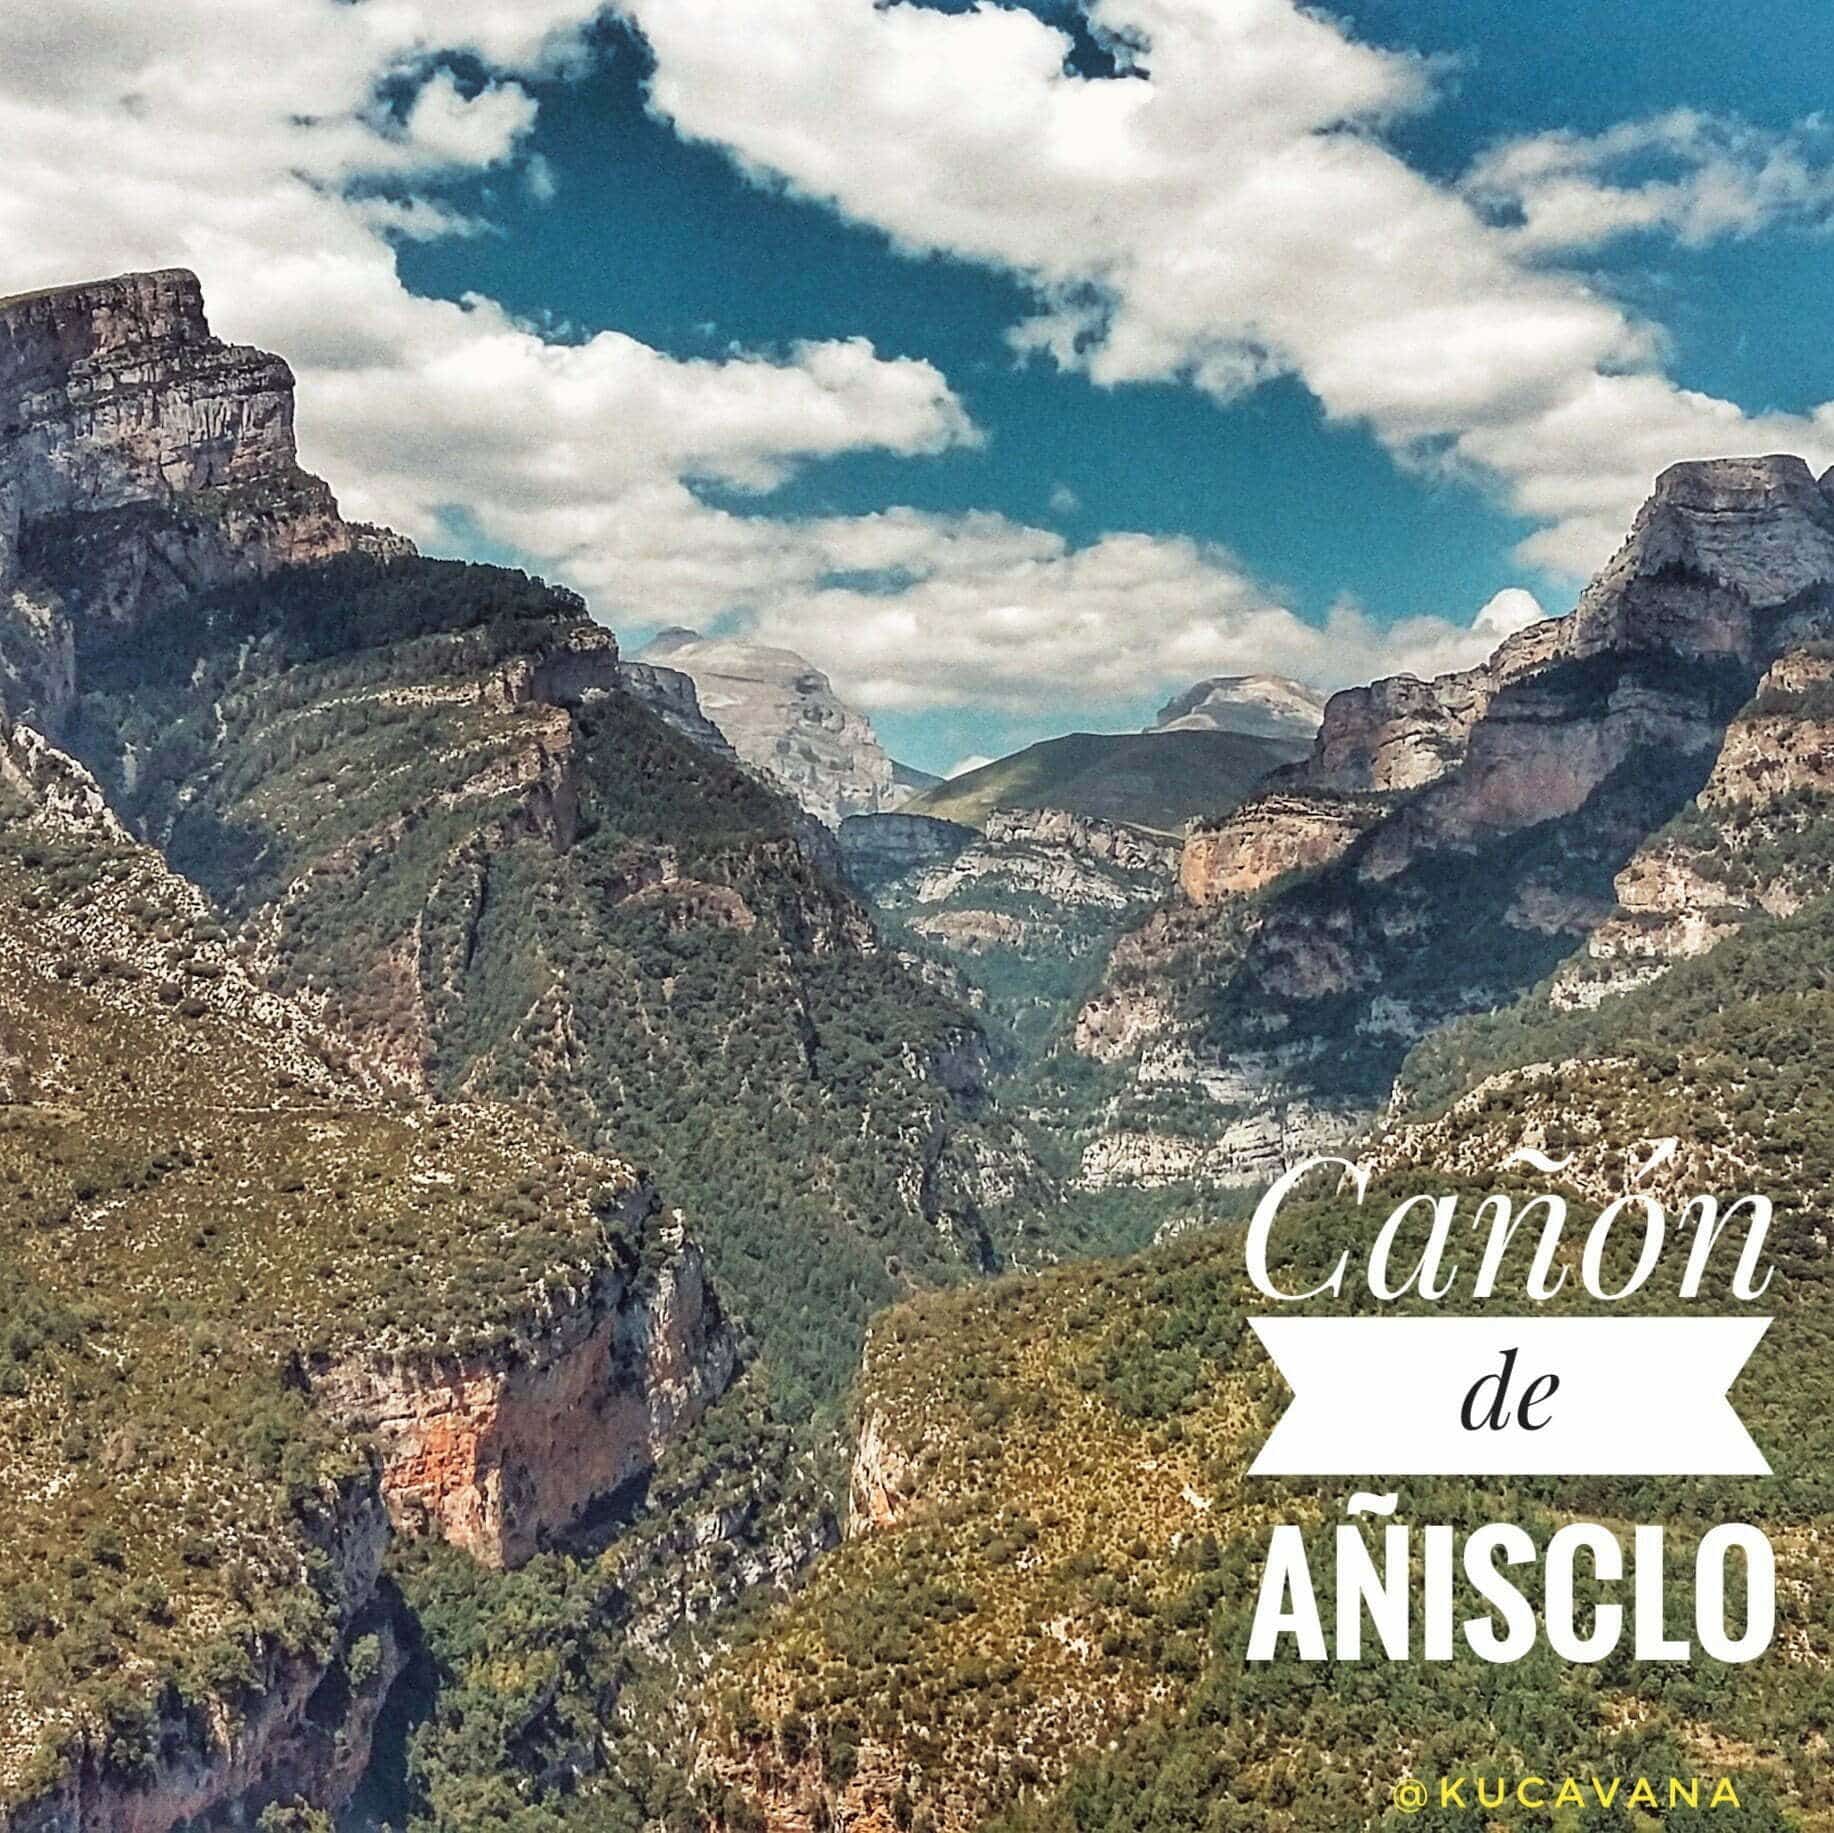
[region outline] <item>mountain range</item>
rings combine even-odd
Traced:
[[[886,1829],[1341,1828],[1408,1768],[1507,1761],[1738,1773],[1759,1826],[1814,1828],[1834,1813],[1823,1749],[1834,1622],[1819,1571],[1834,1454],[1824,1194],[1833,1177],[1834,491],[1787,456],[1676,464],[1571,614],[1517,632],[1479,669],[1316,696],[1269,676],[1196,683],[1144,734],[1068,735],[943,785],[915,785],[821,672],[790,652],[672,630],[631,659],[575,594],[512,570],[427,558],[389,531],[352,523],[297,459],[287,364],[212,336],[196,280],[175,269],[0,300],[0,1448],[0,1824],[21,1833],[232,1827]],[[1660,1135],[1683,1142],[1650,1190],[1765,1187],[1778,1195],[1776,1324],[1747,1380],[1782,1480],[1731,1498],[1779,1544],[1780,1655],[1762,1668],[1521,1670],[1242,1667],[1249,1556],[1270,1507],[1332,1524],[1312,1489],[1246,1485],[1247,1448],[1280,1402],[1235,1260],[1242,1192],[1314,1145],[1362,1141],[1387,1188],[1427,1164],[1481,1187],[1516,1145],[1575,1151],[1574,1202],[1608,1201]],[[1648,1516],[1635,1484],[1521,1487],[1536,1536],[1581,1502],[1604,1520]],[[1408,1486],[1419,1519],[1462,1519],[1476,1492],[1452,1478]],[[1678,1542],[1727,1509],[1704,1493],[1669,1511]],[[1297,1224],[1320,1242],[1351,1225],[1323,1198]]]

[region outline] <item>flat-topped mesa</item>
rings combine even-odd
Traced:
[[[196,276],[174,268],[0,299],[0,587],[33,577],[59,591],[74,610],[135,621],[201,586],[286,563],[319,559],[365,546],[403,549],[405,542],[344,523],[327,485],[298,467],[294,434],[292,372],[279,357],[217,339],[209,329]]]

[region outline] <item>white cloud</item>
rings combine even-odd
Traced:
[[[869,554],[897,552],[910,580],[894,595],[812,582],[800,591],[790,582],[756,613],[757,637],[816,656],[843,695],[868,708],[905,710],[941,704],[984,705],[1015,714],[1046,714],[1066,702],[1117,712],[1212,675],[1270,671],[1334,688],[1395,671],[1429,675],[1481,661],[1503,634],[1492,621],[1460,625],[1438,616],[1415,616],[1384,628],[1348,601],[1337,605],[1321,628],[1277,604],[1224,551],[1192,541],[1123,533],[1074,550],[1060,537],[986,517],[975,526],[920,517],[907,510],[863,524],[822,524],[815,530],[838,565],[867,564]]]
[[[613,331],[579,340],[543,335],[483,297],[456,304],[411,296],[395,268],[395,239],[483,232],[437,199],[441,175],[494,168],[547,196],[554,176],[530,150],[533,82],[573,64],[597,0],[291,0],[227,9],[217,0],[68,0],[56,9],[0,8],[0,291],[178,262],[199,270],[219,332],[283,352],[299,372],[302,451],[354,515],[387,521],[437,546],[449,506],[464,506],[488,537],[586,590],[610,623],[708,623],[724,615],[808,653],[868,705],[1117,708],[1214,673],[1276,671],[1332,686],[1403,668],[1424,674],[1477,660],[1513,613],[1497,599],[1470,626],[1421,615],[1386,630],[1346,603],[1319,629],[1296,617],[1224,551],[1189,541],[1116,533],[1085,549],[994,514],[787,518],[714,506],[700,485],[759,492],[809,461],[872,448],[918,459],[979,437],[945,378],[927,362],[884,359],[858,339],[680,360]],[[656,99],[689,129],[918,246],[947,248],[1030,275],[1048,306],[1017,338],[1107,382],[1179,374],[1220,396],[1295,369],[1338,417],[1367,417],[1399,452],[1494,470],[1515,505],[1548,525],[1537,552],[1559,562],[1608,549],[1655,470],[1684,452],[1794,443],[1822,456],[1805,424],[1683,394],[1646,367],[1655,342],[1572,279],[1537,272],[1513,239],[1385,153],[1372,128],[1430,99],[1421,64],[1350,44],[1330,22],[1266,0],[1099,0],[1098,22],[1143,29],[1150,78],[1091,84],[1064,75],[1062,39],[1025,11],[990,7],[956,17],[858,0],[632,0],[660,53]],[[459,53],[480,61],[481,86],[450,75]]]
[[[1509,587],[1499,591],[1480,608],[1473,623],[1473,629],[1500,639],[1528,625],[1542,620],[1547,614],[1533,594],[1520,587]]]
[[[181,263],[199,271],[218,333],[284,353],[298,372],[302,458],[336,485],[346,510],[438,543],[446,507],[467,507],[487,534],[593,591],[602,610],[621,616],[702,617],[821,575],[840,536],[712,510],[693,493],[696,480],[764,490],[807,461],[871,448],[916,457],[979,437],[942,375],[925,361],[884,361],[860,338],[798,345],[780,352],[679,361],[615,331],[577,342],[549,341],[484,298],[456,304],[411,296],[399,279],[390,238],[479,233],[485,226],[406,186],[448,173],[519,165],[540,195],[553,176],[523,153],[536,106],[522,81],[567,65],[596,0],[400,0],[359,6],[316,0],[226,10],[218,0],[171,0],[157,10],[80,0],[57,11],[0,10],[0,143],[7,147],[7,182],[0,190],[0,292]],[[467,91],[432,56],[466,50],[486,62],[490,80]],[[410,94],[405,108],[381,105],[383,84]]]
[[[945,774],[946,779],[952,780],[984,767],[995,760],[991,757],[980,755],[969,755],[958,760],[948,768]]]
[[[1779,223],[1824,228],[1834,212],[1834,134],[1819,120],[1776,134],[1733,119],[1682,109],[1587,136],[1560,130],[1517,139],[1488,150],[1468,172],[1463,189],[1481,206],[1512,223],[1512,240],[1532,252],[1590,249],[1627,233],[1664,230],[1693,247],[1726,237],[1746,237]]]
[[[491,82],[471,95],[463,94],[450,71],[440,70],[419,88],[407,113],[403,134],[407,144],[432,167],[486,168],[508,160],[535,123],[536,104],[525,88],[514,82]]]
[[[1047,302],[1015,342],[1105,384],[1183,378],[1223,399],[1280,372],[1300,376],[1333,419],[1365,422],[1401,460],[1487,478],[1509,507],[1543,525],[1523,551],[1534,562],[1583,573],[1605,559],[1657,471],[1675,458],[1795,448],[1819,466],[1834,458],[1834,412],[1756,415],[1672,384],[1656,368],[1661,338],[1575,275],[1549,269],[1520,234],[1487,221],[1467,197],[1410,169],[1379,137],[1385,122],[1430,103],[1430,72],[1418,59],[1354,43],[1334,20],[1283,0],[1088,0],[1096,29],[1142,46],[1135,75],[1088,81],[1066,71],[1064,36],[1024,9],[987,6],[958,14],[864,0],[622,0],[657,54],[652,103],[685,134],[723,146],[745,167],[881,228],[911,250],[945,250],[1023,275]],[[1703,179],[1687,220],[1704,224],[1709,206]]]

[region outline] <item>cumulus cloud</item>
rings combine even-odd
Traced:
[[[1076,549],[1056,535],[991,518],[942,522],[906,511],[862,523],[821,525],[835,558],[897,551],[902,572],[896,593],[852,585],[790,586],[755,614],[760,639],[818,655],[841,692],[867,708],[905,710],[941,704],[977,704],[1016,714],[1046,713],[1071,696],[1084,707],[1117,711],[1210,675],[1254,672],[1283,673],[1330,689],[1398,671],[1429,675],[1480,661],[1506,632],[1483,614],[1470,626],[1427,614],[1380,626],[1354,603],[1340,601],[1320,628],[1277,603],[1223,549],[1189,540],[1120,533]]]
[[[1545,617],[1546,613],[1534,595],[1521,587],[1509,587],[1499,591],[1480,608],[1474,621],[1473,629],[1500,639]]]
[[[393,239],[481,233],[487,227],[415,187],[448,174],[510,166],[538,197],[552,193],[552,173],[525,149],[536,106],[526,84],[572,64],[595,0],[393,0],[386,6],[303,0],[227,10],[215,0],[172,0],[156,10],[79,0],[56,11],[0,10],[0,140],[8,149],[8,181],[0,193],[0,292],[140,268],[185,263],[200,272],[217,331],[285,353],[298,373],[302,457],[336,484],[346,509],[438,544],[449,509],[463,506],[487,535],[586,587],[614,617],[707,616],[824,576],[835,547],[874,543],[708,508],[696,486],[765,491],[805,462],[868,449],[921,457],[979,437],[944,377],[926,361],[881,359],[862,338],[800,344],[782,351],[680,361],[614,331],[576,342],[545,338],[484,297],[453,303],[412,296],[397,275]],[[463,52],[486,66],[483,83],[460,84],[446,60]]]
[[[1561,130],[1520,138],[1489,149],[1473,166],[1463,183],[1467,195],[1510,229],[1513,241],[1525,250],[1566,252],[1595,248],[1627,233],[1665,230],[1689,246],[1749,236],[1779,223],[1824,228],[1834,212],[1834,132],[1817,120],[1778,134],[1732,118],[1681,109],[1586,136]]]
[[[683,360],[613,331],[582,340],[542,334],[482,296],[449,303],[410,295],[395,266],[397,240],[487,231],[439,201],[441,177],[492,169],[547,197],[554,177],[532,149],[535,83],[576,66],[597,0],[287,0],[231,10],[216,0],[70,0],[56,9],[0,8],[0,290],[178,262],[198,269],[220,333],[284,352],[299,373],[302,456],[337,485],[346,509],[439,545],[458,507],[493,541],[583,588],[611,623],[732,621],[805,651],[870,706],[1118,709],[1209,674],[1274,670],[1333,686],[1395,669],[1426,673],[1475,661],[1531,603],[1502,594],[1471,623],[1424,615],[1384,628],[1348,602],[1315,628],[1216,546],[1122,532],[1085,547],[995,514],[786,517],[730,498],[767,491],[808,462],[871,449],[916,460],[980,438],[947,379],[926,361],[885,359],[859,338]],[[1511,503],[1545,523],[1540,556],[1577,565],[1610,548],[1650,475],[1682,453],[1793,444],[1822,459],[1818,426],[1682,393],[1652,368],[1655,340],[1571,278],[1541,271],[1521,238],[1383,150],[1381,123],[1430,102],[1429,72],[1416,60],[1355,45],[1329,20],[1266,0],[1097,0],[1096,25],[1145,48],[1139,76],[1088,82],[1065,73],[1062,36],[1018,8],[950,15],[859,0],[630,0],[658,55],[654,103],[689,132],[918,248],[942,248],[1025,274],[1042,302],[1014,343],[1111,383],[1174,376],[1225,398],[1277,372],[1299,373],[1336,417],[1366,419],[1407,461],[1465,464],[1501,479]]]
[[[1818,465],[1834,459],[1834,412],[1759,415],[1674,385],[1657,368],[1661,338],[1454,188],[1411,170],[1381,138],[1386,123],[1431,104],[1431,71],[1418,59],[1356,43],[1334,19],[1283,0],[1087,0],[1091,24],[1113,42],[1141,47],[1121,78],[1082,78],[1067,68],[1065,35],[1025,9],[987,6],[956,14],[866,0],[622,0],[656,54],[652,105],[685,134],[724,147],[743,168],[877,226],[910,250],[942,250],[1018,273],[1039,291],[1044,309],[1014,332],[1016,345],[1107,384],[1182,379],[1224,400],[1279,373],[1299,376],[1333,419],[1365,423],[1403,463],[1453,468],[1488,481],[1509,507],[1542,525],[1523,550],[1528,560],[1581,574],[1604,560],[1657,470],[1678,457],[1796,448]],[[1662,220],[1706,223],[1709,162],[1697,161],[1694,204]],[[1493,188],[1532,157],[1494,163]]]

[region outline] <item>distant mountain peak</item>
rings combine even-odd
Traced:
[[[808,812],[832,828],[848,815],[888,811],[910,796],[910,788],[897,783],[894,766],[865,715],[841,702],[826,675],[798,652],[737,637],[707,637],[681,626],[662,631],[641,653],[640,663],[663,665],[692,679],[701,708],[745,762],[774,781]]]
[[[1303,741],[1315,734],[1324,717],[1325,697],[1306,684],[1270,673],[1210,677],[1181,692],[1162,707],[1150,731],[1215,730]]]

